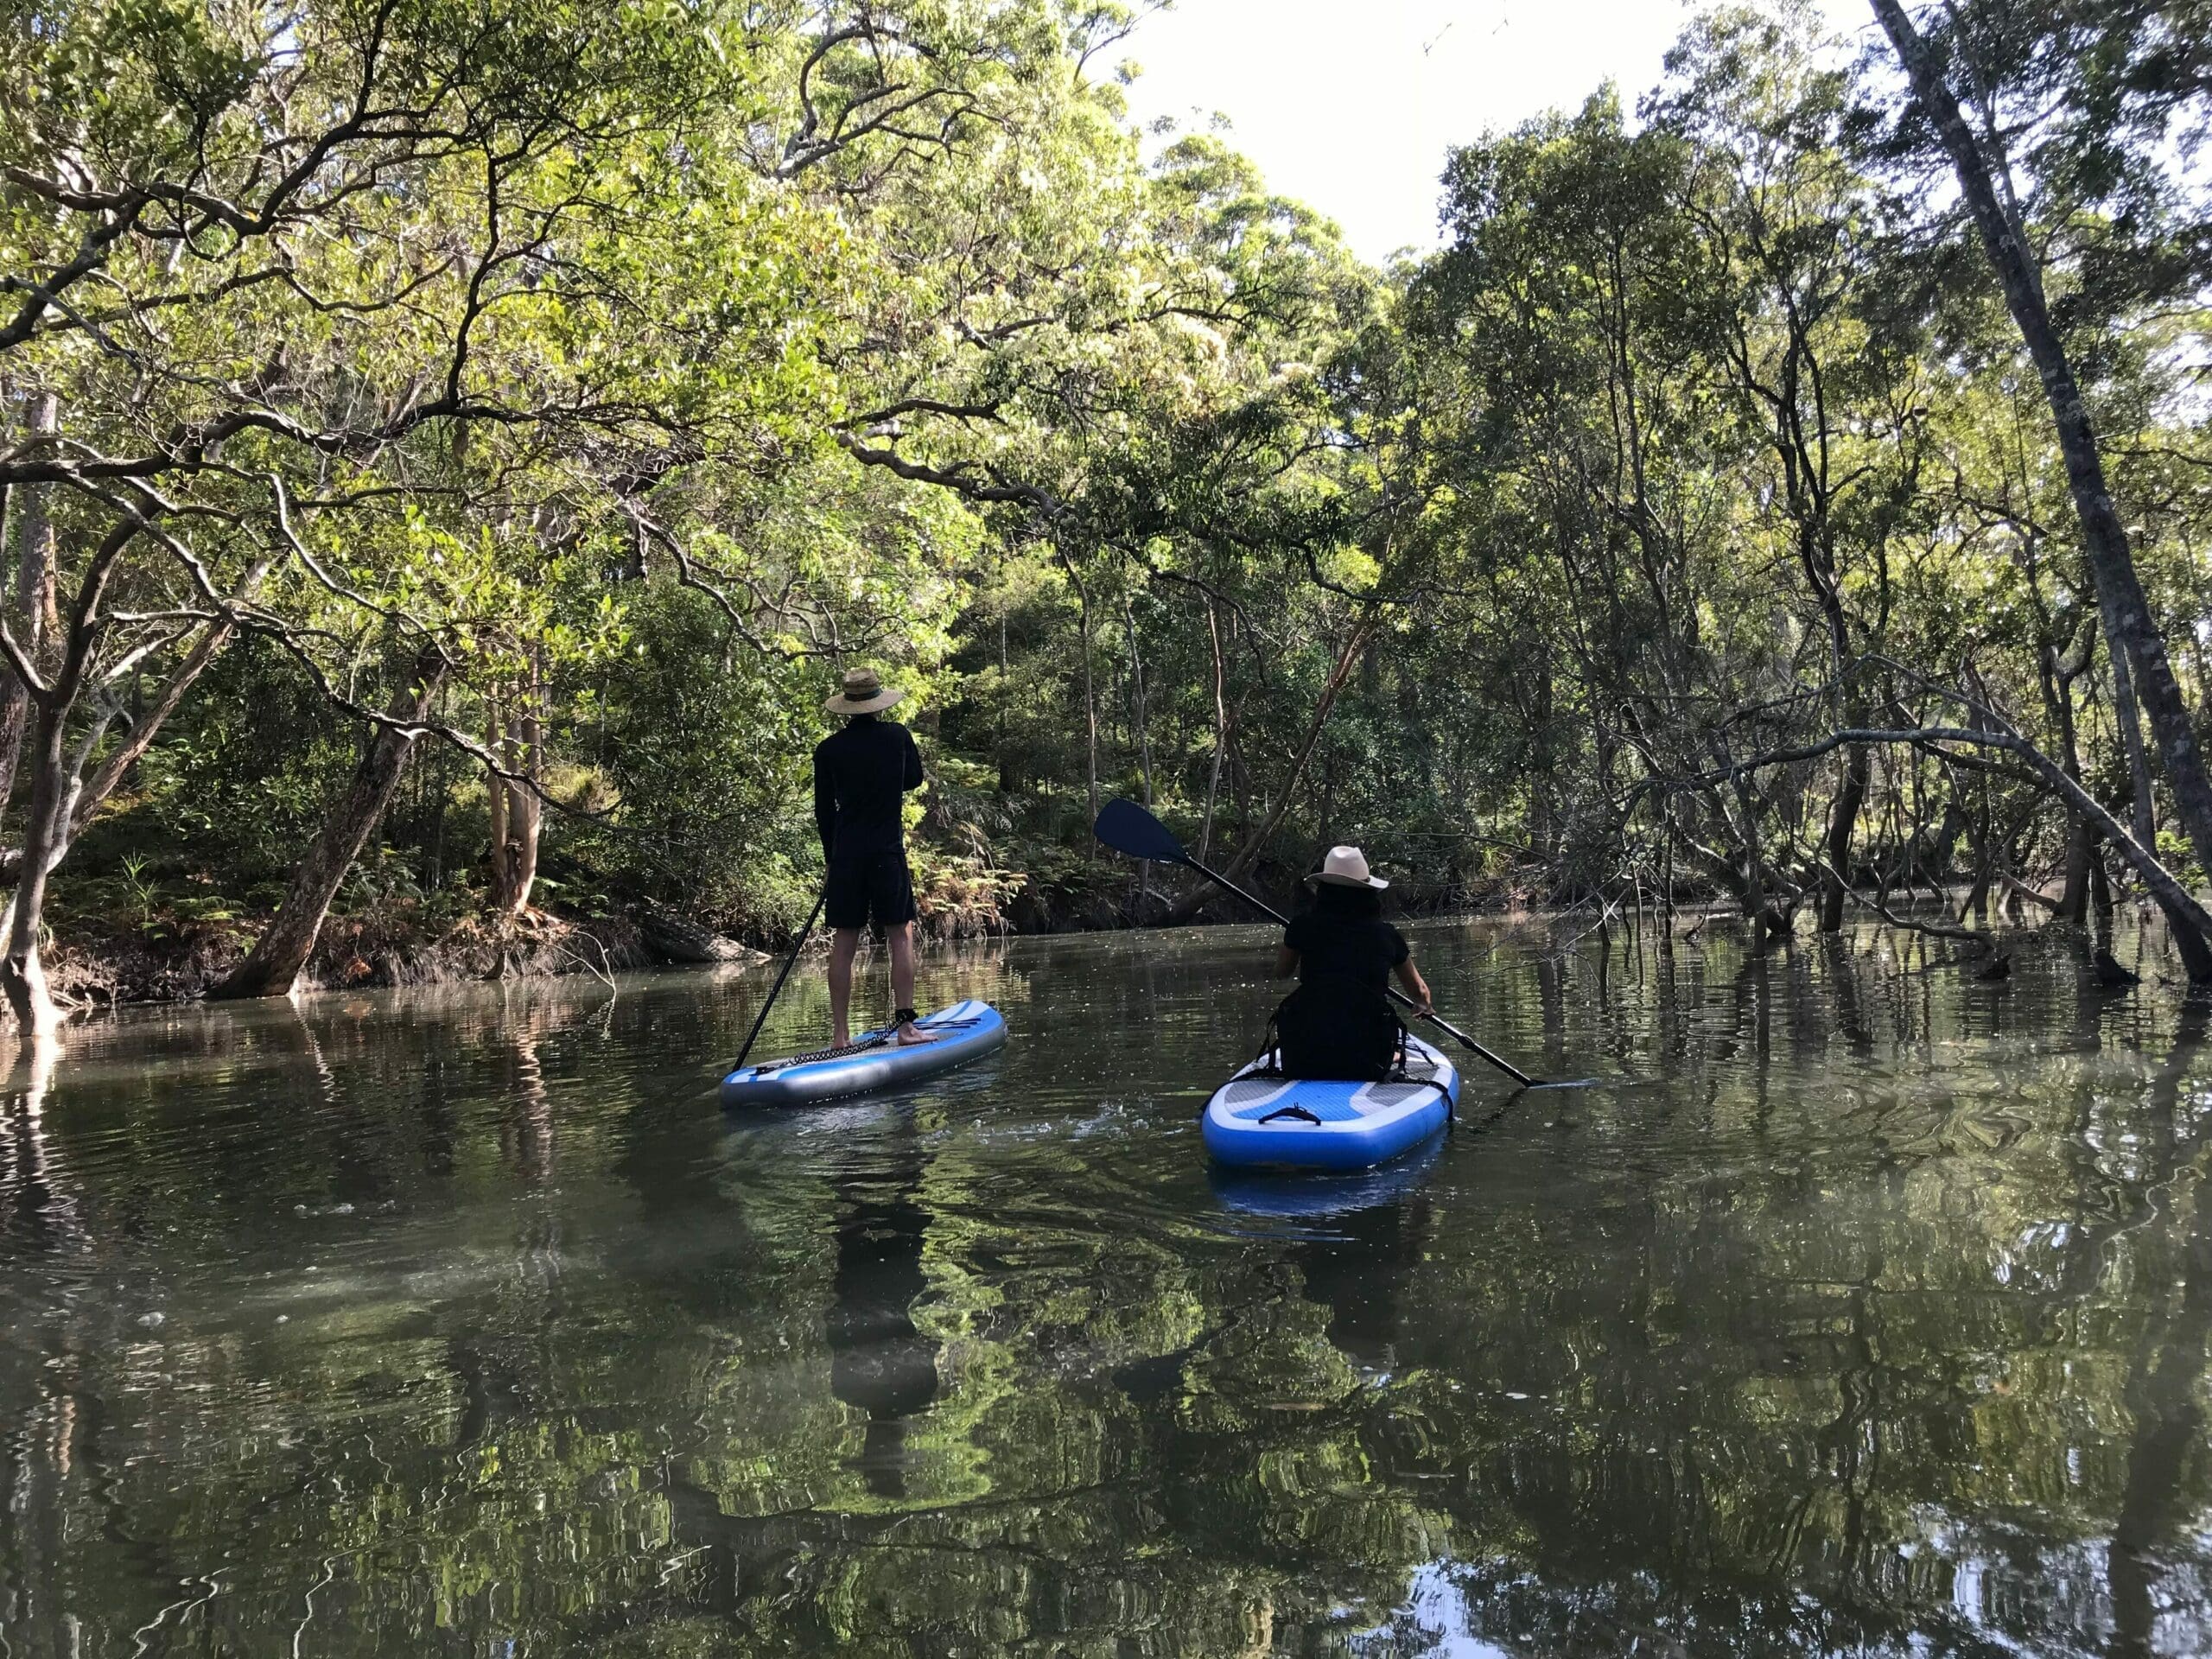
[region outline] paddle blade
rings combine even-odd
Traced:
[[[1188,857],[1179,842],[1154,815],[1138,804],[1122,798],[1108,802],[1101,812],[1093,829],[1097,838],[1108,847],[1134,858],[1179,864],[1185,862]]]

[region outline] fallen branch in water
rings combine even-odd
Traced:
[[[2008,873],[2000,873],[2000,880],[2006,889],[2020,898],[2056,914],[2063,910],[2062,905],[2037,888]]]
[[[1849,900],[1872,912],[1891,925],[1924,935],[1974,944],[1981,949],[1993,953],[1998,948],[1993,931],[1944,922],[1925,921],[1897,914],[1880,898],[1868,896],[1841,878],[1824,858],[1815,861],[1818,868],[1836,878]]]
[[[558,952],[605,982],[613,996],[619,996],[619,988],[604,943],[586,930],[578,930],[598,944],[601,953],[604,966],[592,964],[586,957],[570,949],[558,938],[548,936],[544,941]]]

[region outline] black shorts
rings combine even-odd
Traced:
[[[894,849],[833,856],[828,870],[824,912],[828,925],[834,929],[858,929],[874,922],[889,928],[915,919],[918,913],[904,849]]]

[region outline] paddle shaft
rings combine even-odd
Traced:
[[[1537,1082],[1466,1033],[1432,1011],[1418,1016],[1426,1019],[1492,1065],[1527,1087]],[[1287,926],[1287,918],[1261,899],[1185,854],[1181,861],[1194,872],[1209,880],[1281,925]],[[1418,1007],[1411,997],[1386,984],[1385,992],[1394,1001],[1411,1010]]]
[[[820,893],[804,926],[782,965],[772,988],[762,1006],[742,1047],[729,1069],[733,1072],[741,1070],[781,989],[820,916],[826,897],[826,885]]]

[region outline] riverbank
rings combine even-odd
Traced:
[[[588,914],[569,913],[556,900],[507,921],[404,893],[382,893],[327,919],[302,980],[302,989],[371,989],[769,961],[789,946],[798,921],[684,913],[643,905]],[[109,1007],[193,1000],[204,995],[244,957],[268,918],[262,906],[216,896],[132,887],[126,877],[105,875],[79,885],[79,902],[58,907],[49,976],[58,995],[79,1012]],[[1161,880],[1141,887],[1122,866],[1105,861],[1077,864],[1043,881],[969,860],[945,861],[918,848],[913,861],[922,936],[932,944],[987,938],[1118,931],[1160,925],[1173,914],[1183,887]],[[1249,921],[1241,905],[1214,893],[1186,919],[1198,923]],[[1522,909],[1519,896],[1503,890],[1448,906],[1468,914]],[[1295,878],[1289,871],[1264,871],[1255,885],[1287,903]],[[1445,895],[1411,895],[1405,914],[1440,913]]]
[[[578,917],[548,906],[503,922],[477,912],[454,916],[415,900],[385,900],[328,918],[301,982],[308,990],[361,990],[614,974],[654,969],[766,963],[791,945],[791,931],[755,926],[741,940],[725,918],[684,916],[652,906]],[[59,918],[50,970],[56,993],[78,1014],[126,1005],[186,1001],[204,996],[245,954],[266,918],[216,901],[76,910]],[[980,881],[968,870],[950,882],[925,858],[916,860],[922,935],[932,945],[992,938],[1134,931],[1176,921],[1197,926],[1252,922],[1244,905],[1215,893],[1185,915],[1177,914],[1184,890],[1163,881],[1142,889],[1116,866],[1100,863],[1090,879],[1035,884],[1001,870]],[[1503,881],[1484,893],[1404,893],[1393,912],[1400,921],[1506,917],[1548,923],[1582,914],[1595,930],[1602,912],[1613,930],[1648,926],[1655,912],[1605,912],[1591,899],[1561,905]],[[1688,944],[1709,929],[1726,933],[1744,919],[1721,894],[1699,894],[1675,906],[1676,938]],[[2091,939],[2088,930],[2050,925],[2001,929],[2002,953],[2021,945],[2055,944],[2079,953]],[[1274,903],[1294,904],[1293,872],[1265,870],[1254,884]],[[1988,966],[1988,957],[1949,947],[1933,965]],[[827,936],[817,930],[809,950],[824,949]]]
[[[473,917],[435,935],[385,925],[375,916],[331,918],[302,979],[302,989],[382,988],[587,973],[603,975],[690,960],[652,949],[637,919],[620,916],[583,922],[535,912],[505,926]],[[141,931],[65,932],[57,940],[48,972],[56,995],[79,1011],[139,1003],[189,1001],[202,996],[242,959],[251,939],[222,925],[180,929],[155,925]],[[764,961],[765,954],[729,943],[728,961]]]

